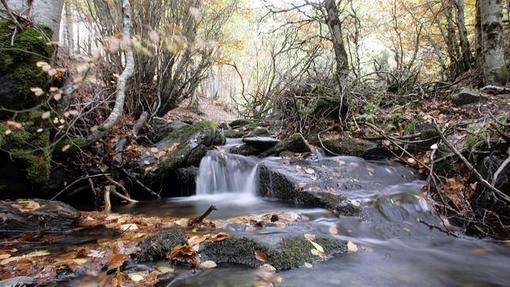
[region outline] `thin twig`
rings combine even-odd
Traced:
[[[510,203],[510,197],[495,187],[485,179],[483,177],[473,166],[447,139],[437,124],[437,123],[434,119],[434,126],[442,140],[448,147],[451,151],[455,153],[464,163],[469,170],[473,173],[480,183],[486,187],[508,203]]]
[[[103,174],[96,174],[88,176],[82,177],[74,181],[70,184],[68,185],[60,191],[54,196],[49,200],[54,200],[60,196],[63,193],[75,184],[81,181],[90,179],[98,177],[102,177],[109,174],[105,174],[101,173]]]
[[[510,148],[508,151],[509,156],[501,165],[494,174],[491,185],[496,186],[497,181],[500,175],[503,171],[510,163]]]
[[[6,1],[4,0],[0,0],[5,8],[8,15],[14,23],[19,30],[22,31],[23,29],[23,28],[11,10],[8,5]]]

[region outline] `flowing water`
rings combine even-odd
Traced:
[[[422,191],[423,182],[416,180],[388,186],[374,191],[357,192],[351,196],[361,201],[363,206],[361,216],[335,216],[327,210],[302,208],[256,196],[258,161],[252,158],[229,154],[228,147],[212,151],[203,159],[197,181],[197,195],[192,197],[138,204],[118,211],[152,215],[195,216],[203,212],[212,203],[219,209],[211,215],[211,219],[253,214],[261,214],[275,212],[291,212],[306,216],[309,220],[290,225],[286,228],[269,227],[250,231],[230,227],[229,232],[242,235],[249,233],[264,240],[283,234],[301,235],[308,233],[331,236],[331,228],[338,230],[337,238],[354,242],[360,250],[345,254],[328,261],[314,264],[312,268],[303,268],[278,273],[283,279],[281,286],[313,287],[318,286],[510,286],[510,248],[504,245],[467,237],[455,238],[420,223],[418,219],[439,225],[441,221],[433,213]],[[197,275],[173,282],[170,286],[251,286],[258,276],[256,270],[235,266],[224,266],[217,269],[205,271]],[[283,160],[272,157],[271,161]]]

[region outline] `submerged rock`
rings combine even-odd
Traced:
[[[173,248],[178,245],[182,245],[187,243],[187,238],[182,228],[172,228],[172,229],[160,231],[154,235],[148,237],[144,240],[138,244],[139,251],[131,257],[137,262],[151,262],[163,259],[165,259],[168,252]]]
[[[357,213],[359,209],[354,200],[358,198],[376,195],[384,188],[393,185],[412,181],[418,179],[411,171],[399,165],[389,165],[366,161],[360,158],[350,157],[335,157],[315,160],[289,159],[266,159],[260,165],[259,172],[260,182],[258,188],[259,194],[266,196],[273,197],[302,206],[327,208],[340,215],[351,215]]]
[[[280,243],[274,246],[269,246],[247,237],[233,237],[220,242],[207,243],[200,249],[200,254],[203,260],[211,260],[217,263],[224,264],[238,264],[248,266],[254,268],[259,267],[265,264],[270,264],[277,270],[287,270],[300,267],[306,263],[310,263],[321,260],[323,256],[332,256],[336,254],[347,252],[346,242],[340,240],[327,238],[318,238],[313,241],[324,249],[324,254],[313,253],[314,245],[303,237],[294,237],[280,240]]]

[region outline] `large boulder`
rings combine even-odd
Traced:
[[[300,267],[306,263],[310,263],[323,260],[324,257],[347,252],[347,245],[345,241],[336,239],[323,237],[314,239],[314,242],[323,248],[325,254],[319,254],[313,251],[316,247],[313,243],[301,236],[298,237],[280,238],[276,244],[269,245],[249,237],[234,237],[218,242],[206,243],[200,250],[200,255],[203,260],[211,260],[220,264],[234,264],[248,266],[253,268],[261,266],[265,264],[269,264],[277,270],[287,270]]]
[[[249,146],[261,151],[264,151],[275,146],[276,145],[280,143],[280,140],[270,137],[247,137],[242,139],[242,141]]]
[[[354,199],[376,195],[389,186],[413,181],[417,179],[416,175],[410,170],[400,165],[367,161],[360,158],[350,157],[333,157],[314,160],[269,158],[260,163],[259,173],[260,181],[258,188],[259,194],[304,206],[327,208],[340,215],[351,215],[357,213],[357,206],[353,203]]]
[[[453,96],[452,101],[456,106],[461,106],[478,103],[481,101],[486,100],[488,100],[484,97],[482,97],[480,92],[479,91],[467,88],[463,88],[460,92]]]
[[[189,126],[185,126],[170,133],[161,141],[146,151],[140,160],[140,166],[146,173],[146,179],[152,185],[160,188],[165,184],[172,184],[168,182],[165,182],[167,178],[171,177],[177,169],[193,166],[198,166],[210,147],[226,144],[225,138],[215,123],[208,121],[202,121]]]
[[[137,245],[139,251],[132,255],[132,258],[137,262],[144,262],[155,261],[165,259],[168,252],[173,248],[178,245],[183,245],[187,243],[187,238],[185,234],[184,229],[180,228],[170,228],[172,229],[163,230],[149,236],[142,241]]]
[[[0,18],[0,106],[13,109],[19,109],[29,107],[38,103],[42,97],[37,97],[31,92],[31,88],[39,87],[43,89],[47,87],[50,79],[47,73],[37,67],[37,63],[41,61],[48,62],[53,54],[53,50],[52,46],[47,44],[52,39],[52,31],[48,28],[43,26],[31,27],[25,29],[17,32],[13,39],[14,30],[11,22]]]
[[[348,137],[338,138],[327,138],[319,140],[318,136],[316,135],[311,138],[311,142],[315,145],[322,147],[328,155],[333,155],[352,156],[361,157],[369,159],[377,159],[388,158],[392,156],[391,152],[381,143],[378,143],[361,139]]]
[[[313,151],[308,143],[301,134],[297,133],[290,136],[277,144],[273,147],[262,154],[261,156],[271,156],[273,155],[278,156],[284,152],[301,153],[305,153]]]

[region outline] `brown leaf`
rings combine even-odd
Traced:
[[[115,254],[110,260],[107,265],[109,270],[120,268],[125,262],[127,260],[127,256],[123,254]]]
[[[255,255],[256,259],[262,262],[267,262],[268,260],[268,256],[264,251],[260,250],[256,250],[255,253]]]
[[[229,238],[229,234],[222,232],[219,233],[214,235],[211,235],[206,237],[206,241],[211,242],[219,242],[225,240]]]
[[[185,264],[190,265],[194,267],[198,266],[200,262],[197,251],[190,246],[179,245],[170,250],[170,251],[167,255],[168,259],[175,263],[176,262]]]

